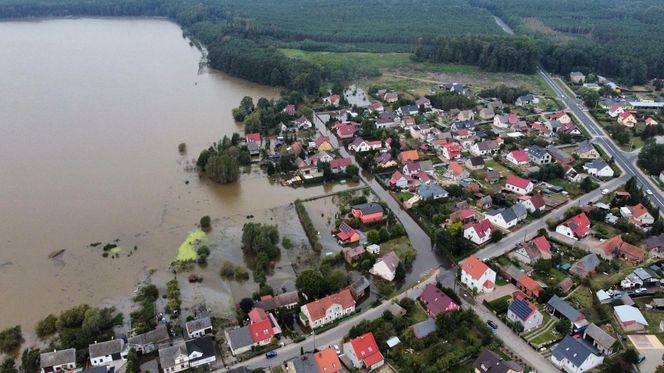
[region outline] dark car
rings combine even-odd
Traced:
[[[494,321],[490,320],[488,320],[487,323],[491,328],[496,329],[498,328],[498,326]]]
[[[266,358],[272,358],[277,356],[277,352],[275,351],[270,351],[265,354]]]

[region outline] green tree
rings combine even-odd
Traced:
[[[311,300],[320,298],[328,294],[328,283],[320,271],[314,270],[306,270],[299,273],[296,279],[296,286],[299,292],[306,295],[307,299]]]
[[[21,371],[24,373],[31,373],[39,371],[40,367],[39,363],[40,355],[40,350],[35,348],[29,348],[24,350],[21,356]]]
[[[52,335],[57,332],[56,321],[57,323],[57,318],[54,314],[49,314],[48,316],[38,322],[35,330],[37,335],[41,340]]]
[[[491,241],[495,243],[499,242],[504,236],[503,232],[502,231],[498,229],[494,229],[491,233]]]
[[[638,165],[651,175],[658,175],[660,171],[664,169],[664,144],[649,143],[644,146],[641,150],[638,156]]]
[[[0,365],[0,373],[18,373],[18,369],[15,367],[15,363],[14,359],[8,357],[4,359],[2,363]]]
[[[584,103],[587,107],[592,109],[596,107],[599,101],[599,92],[595,90],[584,88],[583,88],[579,91],[581,96]]]
[[[24,340],[22,334],[21,328],[18,324],[16,326],[8,328],[0,332],[0,351],[6,354],[10,354],[16,351],[20,347]]]
[[[580,184],[581,189],[585,192],[587,193],[595,189],[596,187],[595,183],[593,183],[592,179],[589,177],[585,177]]]
[[[373,229],[368,231],[367,232],[366,234],[367,238],[367,242],[370,244],[377,244],[381,243],[380,234],[379,232]]]
[[[205,231],[209,231],[211,228],[211,220],[210,216],[206,216],[208,215],[201,217],[200,222],[201,229]]]
[[[128,352],[127,357],[126,368],[125,366],[126,373],[139,373],[140,371],[140,367],[137,353],[136,352],[132,347]]]
[[[571,324],[569,320],[565,318],[560,318],[557,322],[555,326],[556,331],[561,335],[564,336],[569,334],[571,330]]]

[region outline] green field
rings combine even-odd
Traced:
[[[197,259],[197,250],[196,252],[198,246],[206,236],[206,233],[200,229],[190,232],[187,237],[181,245],[178,250],[176,261],[181,262],[193,261]]]

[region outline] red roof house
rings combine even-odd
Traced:
[[[530,277],[524,274],[519,277],[517,281],[517,287],[523,291],[527,295],[531,297],[538,297],[543,287],[536,281]]]
[[[337,238],[341,244],[348,244],[358,242],[360,238],[359,233],[354,229],[345,223],[341,223],[339,227],[339,231],[337,234]]]
[[[507,160],[516,165],[523,165],[528,164],[528,157],[525,151],[523,150],[515,150],[511,152],[506,156]]]
[[[384,358],[379,349],[372,333],[368,332],[363,335],[353,339],[343,345],[343,351],[346,356],[357,369],[365,368],[370,371],[384,365]]]
[[[342,139],[348,139],[353,138],[357,129],[358,123],[354,122],[338,122],[333,127],[336,131],[337,136]]]
[[[575,216],[562,223],[556,227],[556,232],[561,234],[565,236],[576,240],[580,239],[584,237],[590,232],[591,224],[589,219],[586,214],[583,212]]]
[[[311,328],[315,328],[325,325],[345,316],[350,314],[355,311],[355,301],[352,296],[351,292],[348,288],[339,292],[306,304],[301,307],[300,318],[303,323]]]
[[[513,175],[509,175],[506,181],[505,189],[512,192],[523,195],[531,193],[534,187],[533,183],[529,180]]]
[[[449,296],[432,284],[428,284],[420,296],[420,300],[425,306],[430,317],[435,318],[442,313],[448,313],[456,311],[460,309],[460,306],[453,301]]]
[[[261,134],[259,133],[248,133],[250,134],[246,134],[245,137],[246,142],[255,142],[260,143],[261,141]]]

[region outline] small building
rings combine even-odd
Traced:
[[[347,263],[352,265],[357,259],[361,258],[366,251],[365,250],[364,246],[359,245],[353,248],[347,249],[349,250],[344,251],[344,258]]]
[[[76,369],[76,350],[73,348],[67,349],[58,351],[48,352],[40,354],[40,367],[41,373],[61,373]]]
[[[594,323],[592,323],[586,327],[583,334],[583,338],[593,345],[598,351],[607,356],[613,354],[613,347],[616,341],[616,339],[610,335]]]
[[[160,323],[155,329],[142,334],[137,335],[128,339],[129,348],[132,348],[138,352],[143,354],[147,354],[157,350],[159,345],[168,342],[170,339],[166,325]]]
[[[604,252],[604,256],[609,259],[616,257],[631,263],[637,264],[643,262],[646,258],[647,254],[646,251],[638,247],[623,241],[621,235],[617,235],[600,244],[599,247]]]
[[[489,350],[483,350],[474,361],[473,366],[475,373],[521,373],[525,371],[524,368],[514,361],[507,361],[497,354]]]
[[[523,106],[534,105],[539,103],[539,98],[532,94],[526,94],[528,95],[521,96],[516,99],[515,104],[517,106]]]
[[[542,195],[538,195],[528,196],[523,196],[519,198],[520,200],[519,204],[523,205],[529,213],[542,212],[546,209],[546,203]]]
[[[555,366],[564,371],[570,373],[582,373],[590,370],[598,366],[603,363],[604,357],[595,349],[589,344],[582,339],[577,339],[571,336],[566,336],[563,340],[554,347],[550,359]]]
[[[517,295],[510,304],[507,314],[507,318],[513,322],[516,322],[522,325],[525,332],[535,329],[541,326],[543,320],[543,316],[539,311],[536,306],[520,295]]]
[[[506,159],[509,162],[517,166],[526,165],[528,164],[529,160],[528,156],[524,150],[514,150],[507,154]]]
[[[551,245],[545,236],[539,236],[528,242],[521,243],[517,249],[510,255],[514,258],[526,264],[534,264],[540,259],[551,259],[552,255],[551,249]]]
[[[314,360],[319,373],[339,373],[343,371],[343,367],[336,352],[334,348],[330,347],[324,349],[313,354]],[[299,371],[294,372],[299,373]]]
[[[381,251],[380,245],[375,244],[371,244],[366,247],[366,251],[374,255],[376,255],[380,254],[380,249]]]
[[[417,151],[418,150],[404,150],[406,151],[401,151],[398,156],[398,159],[401,164],[404,164],[409,161],[418,161],[419,159],[419,155]]]
[[[577,84],[581,84],[585,82],[586,77],[583,73],[576,71],[572,71],[574,72],[570,72],[570,81],[573,83]]]
[[[534,187],[533,183],[529,180],[514,175],[510,175],[507,179],[504,188],[509,191],[522,195],[528,194],[532,192]]]
[[[370,284],[368,280],[363,276],[361,276],[348,287],[354,299],[357,301],[366,297],[370,294]]]
[[[493,227],[489,219],[483,219],[481,221],[464,225],[464,238],[469,240],[478,245],[482,245],[490,241],[493,231]]]
[[[626,127],[630,128],[634,127],[637,123],[636,117],[630,112],[626,111],[624,111],[618,115],[618,120],[617,118],[618,123]]]
[[[356,369],[367,369],[369,372],[384,365],[384,358],[379,349],[372,332],[368,332],[343,344],[343,352]]]
[[[128,348],[122,339],[114,339],[112,340],[89,345],[89,357],[90,361],[93,366],[106,366],[111,364],[115,361],[126,360],[128,352]]]
[[[474,255],[472,255],[462,264],[461,277],[461,283],[465,285],[472,290],[473,289],[481,293],[485,293],[493,291],[495,288],[496,275],[495,271],[488,267],[487,265]]]
[[[394,251],[391,251],[377,260],[373,267],[369,271],[371,274],[382,278],[388,281],[393,281],[395,278],[397,269],[400,263],[400,259]]]
[[[600,154],[595,148],[589,141],[583,141],[577,145],[576,152],[580,159],[596,159],[600,158]]]
[[[388,312],[395,318],[399,319],[406,315],[407,314],[407,310],[400,306],[399,304],[391,302],[388,307]]]
[[[360,240],[360,236],[358,232],[347,224],[342,222],[339,227],[339,231],[336,235],[338,240],[340,244],[352,244],[357,242]]]
[[[644,317],[639,309],[635,307],[627,305],[622,305],[618,306],[614,306],[614,312],[624,332],[642,331],[648,327],[648,322]]]
[[[485,167],[485,163],[484,159],[480,156],[475,156],[477,157],[471,157],[466,160],[464,164],[468,169],[473,170],[483,169]]]
[[[422,339],[430,335],[436,331],[436,324],[434,319],[428,318],[425,320],[417,323],[411,326],[411,330],[413,331],[414,336],[418,339]]]
[[[207,334],[211,334],[213,330],[211,320],[209,316],[205,316],[186,322],[185,327],[187,334],[190,338],[197,338]]]
[[[427,285],[420,296],[420,300],[425,307],[428,315],[434,319],[440,314],[454,312],[459,310],[460,306],[453,301],[450,297],[433,284],[427,284]]]
[[[583,257],[575,263],[572,266],[568,272],[581,278],[585,278],[595,273],[596,270],[600,263],[600,259],[598,258],[596,254],[592,253]]]
[[[524,274],[518,278],[517,283],[517,287],[524,292],[527,296],[532,297],[539,297],[540,292],[543,290],[542,286],[536,281],[527,275]]]
[[[584,315],[573,307],[566,301],[554,294],[549,300],[546,305],[548,312],[557,317],[564,317],[568,319],[573,325],[575,330],[584,326],[588,324]]]
[[[579,214],[558,225],[556,228],[556,232],[574,240],[578,240],[587,236],[590,231],[591,223],[589,219],[586,214],[582,212]]]
[[[301,323],[312,329],[323,326],[351,314],[355,311],[355,301],[349,289],[345,289],[339,292],[306,304],[301,307],[300,317]]]
[[[590,162],[584,163],[583,168],[589,175],[597,177],[614,177],[614,172],[611,166],[606,163],[602,158],[597,158]]]

